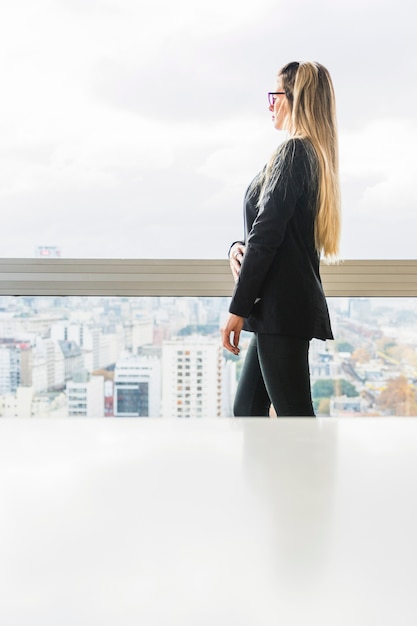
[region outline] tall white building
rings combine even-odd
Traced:
[[[59,348],[61,349],[64,360],[64,373],[65,381],[73,380],[74,376],[83,371],[83,359],[80,347],[73,341],[58,341]]]
[[[57,342],[51,339],[37,338],[34,350],[34,363],[38,369],[42,363],[46,369],[46,379],[44,387],[36,385],[36,389],[40,391],[51,390],[55,388],[63,388],[65,384],[65,360],[63,352]]]
[[[114,374],[114,417],[159,417],[161,413],[161,384],[160,361],[156,357],[138,356],[128,356],[117,361]]]
[[[71,323],[67,321],[61,321],[51,326],[51,338],[58,341],[75,342],[79,347],[83,356],[83,367],[89,371],[93,371],[114,364],[124,348],[124,332],[122,326],[116,326],[113,332],[109,332],[98,326],[76,323]]]
[[[222,347],[219,340],[208,337],[194,336],[180,337],[163,342],[162,358],[163,417],[218,417],[222,415],[222,382],[223,370]]]
[[[125,340],[125,348],[131,351],[133,354],[137,354],[139,348],[145,345],[149,345],[153,344],[153,335],[154,327],[153,320],[149,317],[144,317],[142,318],[135,318],[128,321],[124,324]]]
[[[104,378],[101,376],[92,376],[89,379],[82,382],[75,382],[71,381],[67,383],[67,396],[68,416],[81,417],[104,417]]]
[[[32,356],[32,350],[29,344],[10,341],[4,343],[0,343],[0,394],[4,394],[15,393],[18,386],[31,386],[31,380]]]

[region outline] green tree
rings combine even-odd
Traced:
[[[359,395],[358,391],[354,385],[348,381],[344,379],[338,379],[334,381],[335,383],[335,395],[344,395],[348,397],[355,397]]]
[[[333,395],[334,391],[334,381],[331,379],[321,379],[316,381],[313,385],[312,390],[312,394],[314,398],[329,398]]]
[[[312,393],[314,399],[329,398],[333,396],[345,395],[349,397],[355,397],[359,395],[358,391],[354,385],[345,379],[322,379],[317,381],[313,384]]]
[[[346,352],[351,354],[353,353],[355,349],[353,345],[346,341],[340,341],[336,342],[336,348],[337,352]]]

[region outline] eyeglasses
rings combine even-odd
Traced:
[[[281,91],[277,92],[268,92],[268,101],[270,106],[273,106],[277,98],[276,97],[276,96],[281,95],[286,95],[286,92],[284,91]]]

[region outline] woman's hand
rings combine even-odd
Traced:
[[[239,275],[245,251],[245,247],[242,243],[238,242],[232,246],[230,251],[229,258],[230,265],[234,280],[237,282]]]
[[[223,347],[227,350],[236,355],[238,355],[240,351],[239,347],[238,347],[240,335],[244,322],[244,318],[231,313],[223,329],[221,330]],[[231,334],[233,338],[233,344],[231,342]]]

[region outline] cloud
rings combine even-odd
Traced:
[[[228,0],[216,2],[110,0],[106,2],[65,0],[59,2],[19,0],[8,6],[0,27],[0,54],[9,62],[1,68],[2,98],[0,105],[0,195],[6,209],[0,234],[2,255],[28,256],[39,243],[62,244],[65,256],[221,256],[229,241],[241,235],[241,209],[244,190],[280,140],[271,127],[266,97],[279,67],[291,59],[317,59],[329,67],[335,83],[341,136],[341,158],[347,249],[358,248],[354,227],[359,217],[388,214],[394,203],[397,215],[406,217],[415,203],[411,152],[416,134],[414,105],[417,87],[409,78],[415,74],[417,60],[411,48],[413,21],[406,19],[409,3],[368,2],[360,4],[361,20],[357,2],[292,3],[263,0],[255,6]]]
[[[414,155],[417,136],[417,122],[412,119],[390,118],[376,119],[358,132],[348,134],[344,133],[341,137],[341,169],[343,186],[347,195],[357,181],[362,180],[362,194],[350,208],[356,212],[372,214],[375,210],[379,214],[392,211],[395,207],[396,216],[400,216],[414,208],[417,202],[417,194],[414,183]]]
[[[343,222],[342,250],[345,258],[413,258],[415,254],[414,232],[415,210],[417,203],[417,193],[414,183],[414,154],[417,137],[417,121],[410,118],[385,117],[376,119],[356,132],[345,132],[341,134],[341,159]]]

